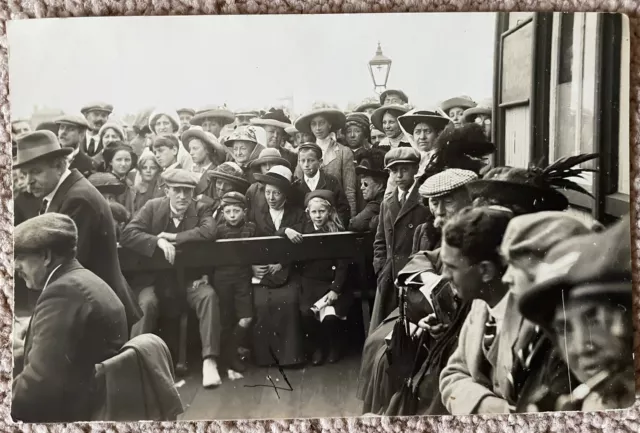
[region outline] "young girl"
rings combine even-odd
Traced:
[[[303,317],[304,332],[313,365],[321,365],[326,360],[330,363],[335,363],[340,359],[342,347],[342,337],[345,331],[343,324],[352,301],[352,297],[345,284],[348,270],[348,261],[337,259],[328,259],[304,262],[301,266],[301,287],[300,306]],[[336,232],[344,230],[335,208],[333,192],[328,190],[316,190],[307,194],[305,201],[306,211],[309,217],[304,226],[304,233],[313,234]]]

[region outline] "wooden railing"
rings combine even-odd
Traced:
[[[125,248],[119,247],[119,259],[122,271],[126,274],[173,269],[176,273],[178,284],[186,288],[185,271],[190,268],[213,268],[232,265],[270,264],[277,263],[285,264],[304,261],[334,258],[352,260],[358,286],[354,288],[354,295],[361,300],[363,322],[365,337],[368,330],[370,319],[370,308],[369,303],[375,293],[375,280],[372,267],[374,233],[339,232],[335,233],[303,235],[303,243],[295,244],[285,238],[272,236],[243,239],[220,240],[212,242],[195,242],[183,245],[177,250],[174,265],[167,262],[162,251],[157,248],[152,257],[145,257]],[[181,316],[177,369],[178,373],[186,371],[187,313]]]

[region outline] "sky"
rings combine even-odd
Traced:
[[[63,109],[66,113],[77,113],[83,105],[96,101],[105,101],[115,106],[114,115],[132,113],[150,106],[198,108],[202,106],[227,104],[231,109],[260,108],[283,104],[284,98],[292,98],[290,109],[299,114],[307,110],[314,101],[327,101],[345,109],[347,105],[375,95],[368,67],[379,41],[384,54],[392,60],[387,88],[403,88],[413,105],[426,107],[453,96],[466,94],[478,101],[492,96],[495,15],[490,13],[414,14],[296,15],[81,18],[8,21],[11,118],[29,117],[35,106]]]

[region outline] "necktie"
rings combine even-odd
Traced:
[[[402,208],[405,202],[406,194],[406,192],[401,190],[400,191],[399,196],[400,194],[399,203],[401,208]]]
[[[47,199],[43,199],[41,205],[40,209],[39,210],[39,215],[46,213],[47,208],[48,204],[48,200]]]
[[[95,143],[94,138],[91,138],[89,142],[88,151],[89,155],[92,156],[94,155],[95,149]]]

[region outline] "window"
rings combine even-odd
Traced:
[[[553,25],[551,80],[550,136],[549,157],[550,163],[565,156],[594,152],[594,136],[596,124],[596,84],[597,62],[598,14],[574,13],[576,14],[556,14]],[[589,191],[593,191],[593,173],[585,173],[584,179],[573,179]],[[582,164],[583,168],[597,169],[597,162],[593,161]]]

